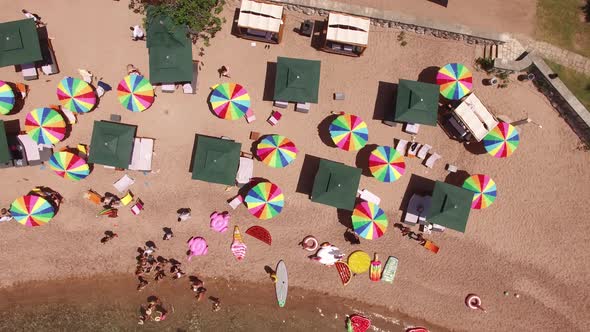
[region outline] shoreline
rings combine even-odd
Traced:
[[[326,330],[344,330],[346,315],[361,314],[371,319],[375,331],[405,331],[408,327],[422,326],[434,331],[449,331],[444,328],[377,305],[311,291],[297,287],[290,287],[286,306],[282,309],[276,306],[273,282],[257,283],[219,278],[203,278],[207,291],[207,297],[212,296],[221,299],[222,309],[218,312],[211,312],[211,302],[206,299],[198,303],[189,287],[189,277],[176,280],[166,279],[157,284],[153,282],[142,292],[135,291],[136,279],[127,275],[115,274],[98,276],[91,278],[69,278],[57,280],[24,282],[0,289],[0,297],[5,299],[0,305],[5,318],[0,324],[0,330],[8,329],[12,326],[22,326],[29,324],[47,329],[110,327],[131,328],[137,325],[140,305],[145,303],[148,296],[158,296],[168,311],[168,320],[159,323],[147,321],[143,327],[151,328],[183,330],[223,324],[224,319],[231,317],[232,326],[226,326],[238,330],[248,330],[251,324],[260,331],[271,330],[276,326],[289,330],[299,328],[300,324],[308,323],[310,329],[319,328]],[[59,319],[70,316],[83,319]]]

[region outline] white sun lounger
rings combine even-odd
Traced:
[[[427,153],[429,152],[432,147],[430,145],[426,144],[424,144],[420,149],[417,154],[416,156],[421,159],[427,158],[426,157]]]
[[[435,153],[431,155],[430,156],[425,162],[424,165],[430,168],[433,168],[434,164],[437,160],[441,158],[441,157],[439,154]]]
[[[306,102],[307,103],[297,103],[296,106],[295,110],[296,112],[305,113],[309,113],[311,104]]]
[[[70,110],[63,107],[61,107],[61,110],[66,117],[68,119],[66,119],[70,125],[75,124],[77,121],[76,115],[71,111]]]
[[[372,193],[366,189],[362,189],[364,190],[358,190],[357,193],[359,194],[359,198],[368,202],[371,202],[375,204],[379,205],[381,200],[378,196]]]
[[[127,192],[129,187],[134,184],[135,180],[126,174],[112,185],[121,193],[125,193]]]
[[[239,166],[236,176],[236,181],[239,186],[249,183],[253,175],[253,168],[254,166],[253,159],[244,157],[240,157]]]
[[[21,67],[21,72],[25,80],[34,80],[38,79],[38,73],[34,63],[29,63],[31,64],[22,64]]]
[[[288,102],[282,101],[274,101],[274,106],[278,108],[281,108],[286,109],[288,106]]]
[[[256,120],[256,117],[252,109],[248,109],[248,111],[246,113],[246,120],[249,124],[250,123]]]
[[[152,167],[153,150],[154,144],[154,139],[148,138],[135,138],[132,155],[131,163],[129,167],[130,170],[141,171],[151,171]]]
[[[399,152],[404,156],[406,155],[407,151],[407,146],[408,142],[407,140],[399,139],[398,138],[398,142],[396,146],[395,145],[395,149]]]
[[[416,155],[422,145],[416,142],[413,142],[412,144],[411,142],[407,153],[408,157],[416,157]]]
[[[195,93],[193,88],[191,84],[192,83],[186,83],[182,85],[183,89],[183,93],[186,94],[193,94]]]
[[[25,134],[21,135],[16,136],[21,143],[24,148],[26,156],[26,160],[29,162],[33,161],[33,162],[41,159],[40,157],[39,146],[29,135]]]
[[[420,125],[419,124],[407,123],[405,126],[404,130],[407,134],[408,133],[415,135],[418,134],[420,127]]]
[[[242,196],[238,195],[232,199],[229,203],[230,207],[235,210],[236,208],[242,204],[243,200]]]
[[[173,93],[175,90],[175,84],[161,84],[161,91],[167,93]]]

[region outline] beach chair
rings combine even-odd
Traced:
[[[175,90],[175,84],[161,84],[161,91],[165,93],[173,93]]]
[[[70,125],[77,123],[77,118],[75,114],[71,111],[68,109],[61,107],[61,109],[59,105],[52,105],[51,104],[51,108],[55,109],[62,112],[65,116],[67,121]],[[53,108],[53,106],[57,107],[55,108]]]
[[[271,115],[270,116],[267,121],[267,122],[273,126],[277,125],[282,116],[282,115],[280,112],[276,111],[272,111]]]
[[[424,165],[429,168],[433,168],[434,164],[437,160],[441,158],[440,154],[434,153],[425,161]]]
[[[427,240],[425,240],[423,245],[425,248],[436,254],[439,251],[439,247],[432,242],[433,241]]]
[[[94,191],[90,189],[84,193],[83,197],[93,203],[97,205],[101,205],[102,196]]]
[[[307,103],[297,103],[296,106],[295,110],[296,112],[305,113],[309,113],[311,104],[306,102]]]
[[[373,203],[377,205],[379,205],[381,200],[379,197],[366,189],[361,189],[363,190],[357,190],[358,195],[359,193],[359,198],[365,201]]]
[[[126,195],[121,198],[120,200],[124,207],[125,206],[126,206],[132,202],[134,197],[131,191],[128,191]]]
[[[228,203],[233,210],[234,208],[234,210],[243,203],[243,199],[241,195],[238,195],[235,197]]]
[[[286,109],[288,106],[288,102],[282,101],[274,101],[274,106],[278,108]]]
[[[29,63],[31,64],[22,64],[21,67],[21,72],[25,80],[34,80],[38,79],[38,73],[34,63]]]
[[[121,115],[115,114],[111,114],[109,118],[111,120],[109,121],[116,122],[121,122],[122,118]]]
[[[414,142],[410,144],[407,154],[408,157],[416,157],[416,155],[422,145],[416,142]]]
[[[78,156],[83,158],[87,158],[88,154],[88,150],[87,145],[83,144],[78,144],[77,147],[78,152]]]
[[[451,164],[447,164],[446,166],[446,170],[451,173],[456,173],[458,170],[457,166]]]
[[[407,152],[407,146],[408,142],[407,140],[399,139],[398,138],[398,142],[396,146],[395,147],[396,150],[402,154],[402,156],[405,156]]]
[[[246,120],[249,124],[250,123],[256,120],[256,116],[255,116],[253,111],[251,110],[253,109],[248,109],[248,110],[245,115],[246,115]]]
[[[432,147],[430,145],[426,144],[424,144],[420,149],[416,155],[419,158],[423,160],[424,159],[425,159],[427,154]]]
[[[405,126],[404,131],[407,133],[415,135],[418,134],[418,133],[420,126],[419,124],[407,123]]]
[[[250,182],[253,175],[253,171],[254,165],[253,160],[254,159],[242,156],[239,161],[239,167],[236,176],[236,182],[238,186],[242,186]]]
[[[131,211],[134,215],[138,215],[143,209],[144,211],[144,203],[138,198],[135,203],[131,207]]]
[[[121,193],[123,193],[127,191],[130,186],[134,184],[135,180],[126,174],[113,184],[113,186]]]
[[[334,100],[344,100],[345,98],[345,94],[340,92],[336,92],[335,94],[334,92]]]
[[[191,84],[192,83],[186,83],[182,85],[183,89],[183,93],[186,94],[193,94],[195,93],[193,88]]]

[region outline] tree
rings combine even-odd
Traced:
[[[222,11],[225,4],[225,0],[130,0],[129,6],[134,12],[145,14],[150,7],[156,15],[160,14],[168,16],[177,24],[184,25],[188,27],[191,38],[194,44],[201,38],[207,47],[210,39],[214,37],[217,32],[221,30],[221,26],[226,20],[218,17]]]

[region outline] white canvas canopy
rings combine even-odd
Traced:
[[[492,113],[491,114],[477,97],[472,92],[454,111],[454,113],[463,123],[472,134],[475,139],[479,142],[484,138],[487,133],[497,126],[498,122]]]
[[[331,41],[359,45],[368,45],[368,39],[370,20],[368,19],[333,13],[329,13],[328,26],[326,39]]]
[[[238,27],[273,32],[278,33],[282,23],[283,7],[281,6],[263,3],[247,0],[242,0],[238,22]]]

